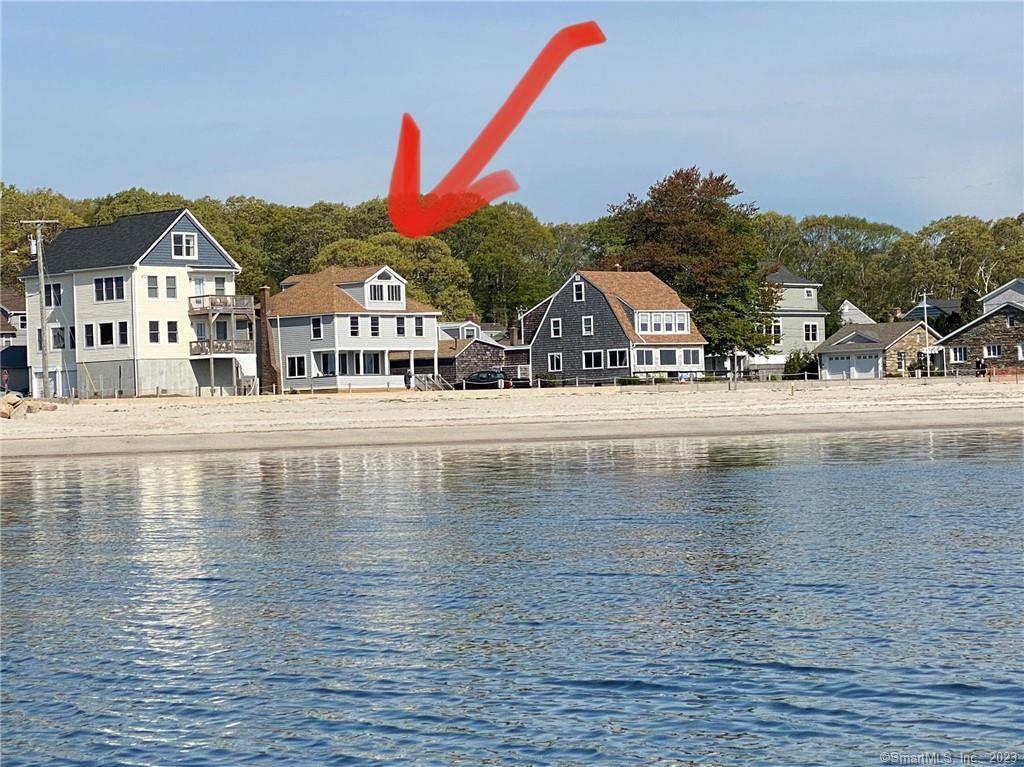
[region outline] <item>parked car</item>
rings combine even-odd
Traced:
[[[481,389],[492,388],[496,389],[515,388],[529,388],[531,384],[530,379],[524,378],[516,378],[507,372],[498,370],[487,370],[475,372],[467,376],[455,388],[470,389]]]

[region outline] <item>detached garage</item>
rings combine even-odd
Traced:
[[[923,321],[889,323],[849,324],[842,327],[815,349],[819,364],[820,377],[824,380],[880,378],[888,374],[907,375],[914,369],[925,366],[925,355],[930,353],[932,370],[941,370],[942,356],[933,353],[938,334],[930,328],[926,330]]]

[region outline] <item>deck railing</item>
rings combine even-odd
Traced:
[[[190,356],[206,356],[218,354],[255,353],[255,341],[251,339],[236,339],[232,340],[203,340],[190,342]]]
[[[254,296],[242,295],[203,295],[189,297],[189,311],[193,313],[205,313],[211,311],[236,310],[251,312],[254,308]]]

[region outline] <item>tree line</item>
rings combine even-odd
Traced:
[[[777,297],[762,281],[766,270],[780,264],[821,284],[820,302],[832,312],[847,298],[877,320],[885,321],[917,302],[922,294],[961,301],[963,321],[977,313],[976,298],[1014,277],[1024,275],[1024,214],[988,221],[972,216],[952,215],[933,222],[915,232],[853,216],[816,215],[798,219],[738,201],[741,191],[729,177],[692,168],[677,170],[653,185],[643,197],[629,194],[623,202],[610,204],[606,215],[585,223],[543,223],[522,203],[489,205],[434,236],[412,241],[393,232],[385,200],[377,198],[353,206],[321,201],[307,207],[283,205],[245,196],[194,199],[135,188],[98,198],[74,199],[49,189],[24,190],[0,183],[0,277],[4,286],[13,286],[30,257],[25,229],[16,222],[30,218],[53,218],[61,223],[47,235],[54,238],[62,228],[109,223],[121,215],[187,206],[243,267],[237,290],[252,295],[265,283],[275,289],[285,277],[334,265],[388,263],[410,279],[412,296],[433,304],[454,320],[475,314],[484,321],[506,323],[548,295],[578,268],[650,270],[675,288],[689,305],[714,354],[739,349],[757,354],[769,343],[763,332]]]

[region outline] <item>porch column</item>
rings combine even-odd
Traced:
[[[211,354],[209,358],[210,389],[211,397],[214,393],[214,358],[212,354],[212,343],[210,350]]]
[[[385,376],[390,375],[390,355],[386,350],[382,353],[384,361],[383,370]]]
[[[415,378],[416,373],[415,368],[415,350],[410,349],[409,354],[409,369]]]
[[[437,377],[439,373],[438,362],[438,354],[436,346],[433,353],[433,368],[434,376]]]

